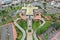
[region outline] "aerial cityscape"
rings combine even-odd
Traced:
[[[0,0],[0,40],[60,40],[60,0]]]

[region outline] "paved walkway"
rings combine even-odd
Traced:
[[[32,20],[31,15],[29,18],[28,16],[27,23],[28,26],[27,31],[27,40],[33,40],[33,35],[32,37],[33,33],[32,24]]]
[[[33,35],[32,37],[33,33],[33,31],[31,29],[32,32],[27,32],[27,40],[33,40]]]
[[[36,33],[35,30],[33,34],[34,40],[38,40],[37,35],[36,37]]]
[[[39,19],[43,21],[42,25],[41,23],[40,25],[34,32],[33,37],[34,35],[34,40],[38,40],[38,39],[36,35],[36,31],[37,29],[42,27],[45,23],[44,19],[43,18]]]
[[[21,25],[20,27],[16,22],[21,19],[19,18],[17,18],[14,22],[15,25],[22,31],[23,35],[22,39],[20,40],[24,40],[26,36],[26,34],[27,32],[27,40],[33,40],[33,36],[34,36],[34,40],[38,40],[37,36],[36,35],[36,29],[33,34],[32,23],[32,19],[34,19],[31,15],[30,17],[30,14],[29,14],[28,18],[25,19],[27,19],[27,23],[28,27],[26,32],[25,31],[22,27],[21,29]],[[43,26],[45,23],[44,19],[42,18],[41,17],[40,13],[37,14],[40,14],[36,17],[35,15],[35,19],[37,19],[44,21],[43,22],[37,29]],[[27,13],[32,13],[34,12],[32,12],[33,10],[34,9],[36,8],[34,6],[31,12],[30,7],[28,5],[29,8],[28,8],[30,11],[27,10]],[[22,9],[27,9],[27,7],[23,7]],[[20,15],[22,19],[23,18],[24,20],[24,17]],[[35,3],[38,4],[40,3]],[[17,10],[17,12],[18,12],[18,11]],[[34,14],[32,14],[32,15],[33,15]]]
[[[39,19],[44,22],[37,28],[40,28],[46,23],[44,19],[44,18]]]
[[[45,23],[45,21],[42,17],[41,19],[41,13],[39,12],[37,16],[34,17],[34,19],[38,19],[42,21],[44,23],[40,24],[41,25],[37,28],[36,29],[34,32],[33,37],[34,35],[34,40],[38,40],[37,36],[36,35],[36,31],[37,29],[42,27]]]
[[[42,18],[39,19],[43,21],[43,22],[34,32],[33,34],[32,25],[32,19],[31,18],[27,20],[28,28],[27,27],[27,40],[33,40],[32,33],[34,37],[34,40],[38,40],[37,36],[36,35],[36,31],[37,29],[42,27],[45,23],[44,19]],[[21,40],[25,40],[26,34],[25,30],[19,25],[16,23],[19,19],[20,21],[20,18],[17,18],[14,22],[14,23],[19,29],[20,30],[22,31],[23,35]],[[31,30],[31,32],[28,31],[29,30]]]
[[[17,18],[14,22],[14,23],[19,30],[23,33],[23,35],[21,39],[21,40],[25,40],[26,34],[25,30],[19,25],[17,23],[18,20],[20,20],[20,18]]]

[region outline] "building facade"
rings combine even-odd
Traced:
[[[21,0],[21,2],[32,2],[34,0]]]
[[[11,23],[4,25],[0,27],[0,40],[16,40],[17,36],[17,34],[13,24]]]

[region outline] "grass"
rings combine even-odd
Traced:
[[[55,29],[58,30],[60,30],[60,22],[55,22],[54,26],[55,24]]]
[[[25,30],[27,29],[27,22],[25,20],[21,20],[17,22],[19,23],[18,24]],[[21,40],[23,34],[22,33],[18,28],[16,28],[17,32],[18,35],[17,40]],[[26,39],[25,38],[25,40],[26,40]]]
[[[9,22],[11,22],[15,19],[17,19],[15,18],[18,17],[18,15],[16,15],[16,16],[14,19],[14,17],[9,16],[9,13],[10,15],[13,10],[16,11],[17,11],[17,10],[22,8],[23,4],[21,4],[18,6],[7,7],[3,10],[0,10],[0,16],[3,20],[4,19],[4,17],[8,19],[9,20],[3,21],[2,22],[1,24],[0,22],[0,26]]]
[[[46,22],[44,26],[42,26],[41,30],[45,30],[51,25],[50,21],[46,21]]]
[[[18,24],[25,30],[27,29],[27,22],[25,20],[21,20],[17,22],[19,23]]]
[[[21,40],[23,34],[22,33],[17,27],[15,27],[17,32],[17,39],[15,40]]]
[[[39,21],[35,21],[35,23],[33,20],[32,25],[33,30],[34,30],[39,27],[40,24]]]
[[[45,32],[51,24],[51,21],[46,21],[45,25],[38,29],[37,30],[37,34],[41,34]]]

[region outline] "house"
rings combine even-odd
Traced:
[[[51,2],[53,0],[46,0],[46,2]],[[43,1],[45,0],[41,0],[39,1]]]
[[[21,2],[32,2],[34,0],[21,0]]]
[[[0,26],[0,40],[16,40],[17,36],[16,29],[15,31],[14,24],[12,23],[8,23],[10,24],[6,24],[2,26]]]

